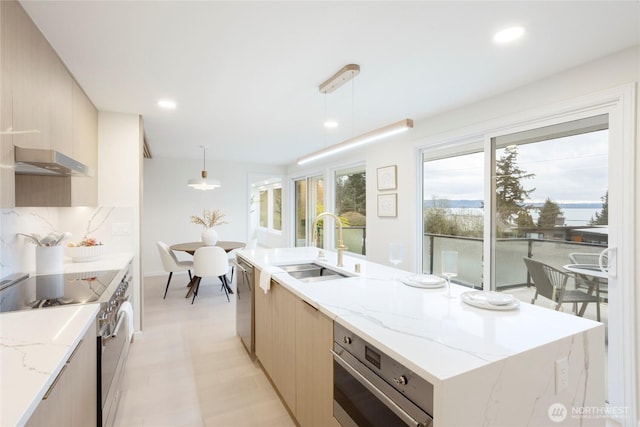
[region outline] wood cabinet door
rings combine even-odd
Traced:
[[[270,292],[265,294],[259,286],[255,286],[254,299],[254,313],[255,317],[254,321],[255,327],[254,331],[255,335],[255,350],[256,356],[269,376],[273,376],[273,369],[272,316],[272,307],[271,298],[272,294]],[[260,272],[257,268],[255,271],[255,285],[259,283]]]
[[[273,310],[272,308],[273,346],[274,351],[272,379],[285,402],[291,411],[295,414],[296,402],[296,374],[295,369],[296,323],[295,325],[296,317],[295,312],[297,299],[293,294],[277,283],[272,281],[270,293],[272,294]]]
[[[26,424],[29,427],[52,426],[84,427],[95,426],[97,421],[97,356],[96,327],[90,327],[88,331],[78,345],[54,383],[47,392],[46,399],[41,400],[38,406]]]
[[[71,206],[98,206],[98,113],[95,107],[77,83],[72,81],[72,115],[71,119],[72,129],[72,157],[88,166],[92,172],[93,176],[73,178]]]
[[[296,415],[299,424],[304,427],[321,427],[333,425],[333,360],[330,351],[333,344],[333,322],[318,310],[304,301],[299,299],[296,306]]]

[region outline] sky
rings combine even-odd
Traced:
[[[548,198],[557,203],[568,202],[586,202],[599,203],[607,191],[608,159],[608,130],[539,142],[518,145],[517,163],[520,169],[528,173],[534,173],[535,177],[523,180],[522,184],[525,189],[536,188],[530,195],[530,202],[543,202]],[[467,155],[427,162],[425,166],[425,182],[424,199],[430,199],[434,197],[455,200],[467,199],[472,200],[483,200],[483,152]],[[500,158],[503,148],[497,151],[496,158]]]

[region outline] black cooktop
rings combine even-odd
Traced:
[[[117,274],[119,270],[104,270],[106,271],[41,275],[30,277],[4,289],[0,293],[0,312],[14,311],[52,307],[63,305],[89,303],[99,301]]]

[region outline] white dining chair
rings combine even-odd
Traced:
[[[191,269],[195,268],[193,261],[180,261],[167,244],[158,240],[157,244],[164,270],[169,273],[168,279],[165,290],[163,299],[165,299],[174,272],[188,271],[189,279],[192,280]]]
[[[221,281],[228,301],[230,301],[229,296],[229,287],[226,275],[229,269],[229,261],[225,250],[216,246],[204,246],[195,250],[194,257],[194,277],[191,282],[193,296],[192,299],[192,305],[197,295],[202,277],[218,277]]]

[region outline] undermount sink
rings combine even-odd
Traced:
[[[279,267],[292,277],[303,282],[314,282],[332,280],[348,277],[348,275],[333,269],[314,263],[302,263],[300,264],[280,265]]]

